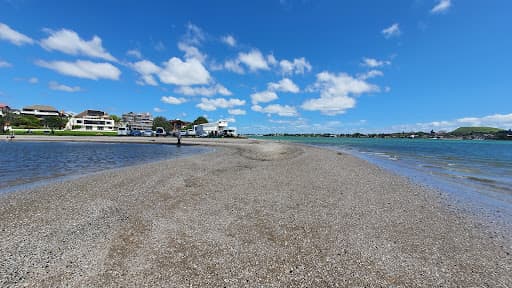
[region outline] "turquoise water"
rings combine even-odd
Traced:
[[[512,141],[482,141],[418,139],[346,138],[280,137],[261,137],[261,139],[289,141],[325,147],[345,151],[360,157],[417,181],[444,190],[450,190],[462,194],[471,191],[487,196],[497,201],[512,204]]]
[[[84,175],[105,170],[155,161],[176,158],[207,151],[207,148],[192,146],[181,146],[154,144],[98,143],[63,142],[27,142],[15,141],[11,142],[0,141],[0,192],[12,191],[33,185],[46,183],[50,180],[64,177]]]

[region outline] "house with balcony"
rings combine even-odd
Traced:
[[[20,112],[21,115],[31,115],[41,119],[45,117],[53,116],[57,116],[57,117],[61,116],[61,113],[55,108],[51,106],[45,105],[34,105],[30,106],[27,106],[22,108]]]
[[[70,118],[66,126],[66,130],[83,131],[115,131],[115,121],[111,119],[107,113],[102,111],[96,110],[86,110]]]

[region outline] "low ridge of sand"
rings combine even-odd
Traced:
[[[312,147],[250,140],[229,141],[197,140],[198,144],[216,146],[214,152],[176,160],[169,160],[114,170],[0,196],[0,286],[75,287],[238,287],[243,286],[266,287],[374,287],[384,286],[407,287],[512,287],[512,246],[496,233],[487,231],[469,217],[449,208],[437,192],[411,184],[407,180],[346,154]],[[170,142],[176,139],[158,140]]]

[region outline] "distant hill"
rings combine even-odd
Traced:
[[[490,127],[460,127],[455,130],[451,132],[451,134],[463,136],[463,135],[478,134],[493,134],[502,131],[502,129]]]

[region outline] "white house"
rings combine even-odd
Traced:
[[[95,110],[86,110],[70,118],[66,126],[66,130],[85,131],[115,131],[115,121],[110,119],[108,114],[106,112]]]
[[[45,105],[33,105],[31,106],[23,107],[23,108],[20,113],[23,115],[31,115],[41,119],[42,118],[50,116],[59,116],[61,115],[59,111],[55,108],[51,106]]]

